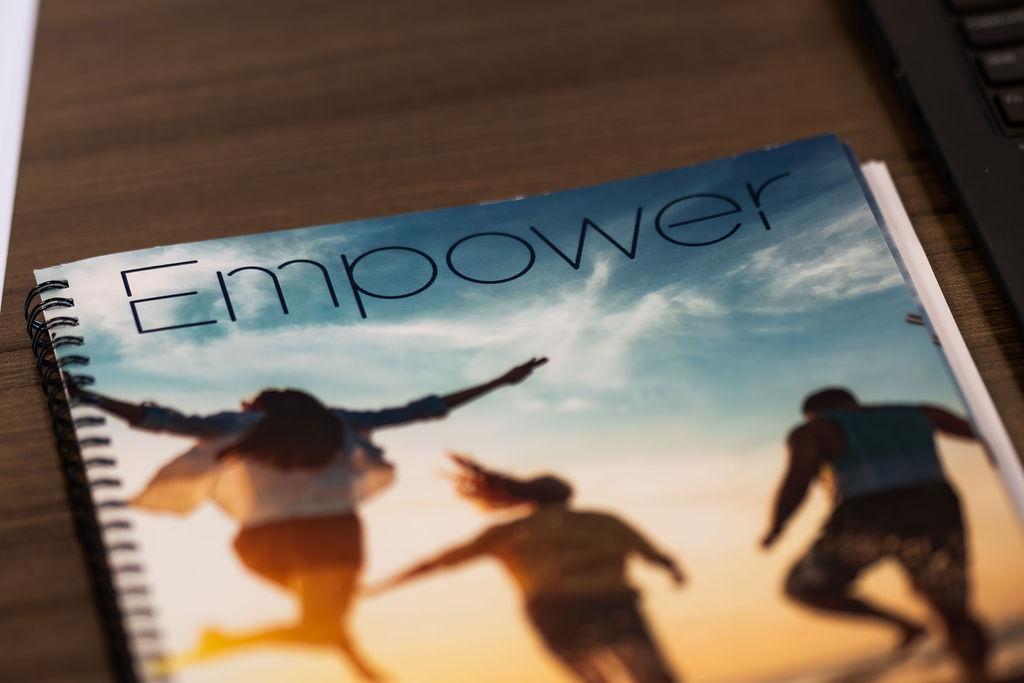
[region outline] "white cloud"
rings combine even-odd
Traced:
[[[746,283],[756,292],[756,300],[749,302],[749,309],[763,314],[800,312],[900,286],[903,281],[867,207],[860,207],[816,232],[813,241],[803,237],[791,238],[754,252],[744,264],[728,274]]]
[[[597,404],[590,400],[578,397],[571,397],[558,402],[552,410],[556,413],[565,414],[578,413],[593,410]]]
[[[672,284],[630,299],[610,284],[620,261],[597,258],[585,283],[520,301],[508,300],[449,318],[426,310],[422,316],[397,322],[362,321],[253,329],[218,324],[210,336],[136,334],[120,284],[119,269],[187,259],[193,248],[187,245],[93,261],[66,268],[81,305],[86,337],[102,331],[121,348],[124,377],[140,376],[140,382],[158,382],[172,390],[221,385],[230,396],[273,383],[332,390],[338,395],[376,396],[394,391],[399,399],[410,390],[442,390],[482,380],[532,355],[549,356],[551,363],[528,384],[545,390],[544,411],[566,413],[593,410],[603,395],[629,385],[635,362],[630,355],[654,334],[688,335],[695,343],[686,346],[698,355],[702,340],[732,333],[726,322],[731,312],[764,314],[758,333],[777,334],[793,331],[780,314],[801,313],[900,285],[901,279],[866,207],[824,226],[811,240],[797,235],[746,255],[743,264],[720,277],[693,285]],[[201,288],[217,290],[214,271],[262,261],[241,239],[205,244],[201,267],[191,276],[184,269],[151,271],[133,282],[138,297]],[[257,274],[231,282],[233,297],[276,307],[276,297],[267,294],[268,283]],[[323,240],[340,240],[336,235],[317,235],[317,245],[288,250],[296,258],[327,247]],[[516,409],[530,411],[527,398],[536,393],[527,389]],[[436,386],[438,376],[446,377],[446,386]]]
[[[725,310],[706,295],[671,286],[647,293],[638,299],[618,298],[607,293],[612,270],[609,260],[598,261],[583,288],[516,304],[514,308],[457,320],[428,317],[393,323],[358,322],[345,325],[323,324],[262,330],[233,329],[221,338],[186,342],[178,336],[150,336],[145,353],[126,353],[124,370],[169,379],[168,385],[219,383],[236,389],[260,382],[319,385],[331,377],[349,387],[407,387],[436,381],[438,362],[452,369],[454,383],[480,381],[530,356],[548,356],[551,362],[529,382],[558,392],[542,409],[566,414],[594,409],[593,396],[627,385],[632,365],[630,355],[643,337],[677,324],[684,318],[721,316]],[[527,411],[538,408],[520,402],[519,408]],[[420,356],[432,359],[426,368]]]
[[[705,292],[699,292],[691,290],[684,290],[673,295],[670,301],[674,305],[679,306],[684,314],[696,317],[718,317],[728,313],[728,308]]]

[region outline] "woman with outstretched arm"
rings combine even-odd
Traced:
[[[625,577],[626,560],[634,555],[664,570],[676,585],[684,584],[684,575],[673,558],[616,515],[598,511],[577,510],[571,507],[572,486],[553,474],[523,480],[487,469],[466,457],[456,455],[452,457],[461,470],[455,477],[459,492],[489,509],[518,509],[523,513],[512,521],[491,526],[475,538],[444,551],[367,590],[368,594],[377,594],[438,571],[447,570],[476,559],[490,557],[499,561],[511,575],[523,598],[527,618],[550,652],[582,683],[599,683],[612,680],[603,670],[604,661],[613,657],[634,683],[670,683],[677,680],[668,662],[663,657],[638,603],[639,593]]]
[[[372,441],[373,430],[444,417],[451,411],[496,389],[520,383],[548,359],[535,357],[489,381],[442,396],[431,395],[403,406],[374,411],[328,408],[310,394],[294,389],[268,389],[241,403],[241,410],[194,417],[150,404],[135,404],[77,389],[75,398],[127,421],[134,428],[195,438],[194,446],[161,469],[131,502],[139,508],[184,514],[210,499],[240,524],[233,546],[241,562],[254,573],[293,594],[300,606],[298,622],[244,633],[206,629],[197,650],[178,661],[185,663],[243,647],[277,643],[310,644],[337,648],[364,680],[379,680],[379,675],[357,649],[346,624],[363,564],[363,526],[356,509],[359,502],[388,485],[393,480],[393,466],[385,460],[383,450]]]

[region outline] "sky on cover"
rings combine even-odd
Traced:
[[[827,503],[819,495],[776,553],[762,556],[754,548],[784,456],[782,445],[806,393],[826,385],[848,385],[866,402],[930,402],[964,410],[929,333],[904,321],[916,310],[841,147],[834,138],[818,138],[780,148],[602,186],[525,199],[101,257],[44,272],[71,281],[98,391],[130,401],[151,400],[195,413],[225,410],[266,386],[293,386],[312,392],[327,404],[356,408],[380,407],[485,381],[533,355],[551,360],[523,385],[496,392],[441,421],[377,434],[400,471],[398,484],[365,507],[373,579],[475,533],[487,520],[452,495],[440,472],[446,449],[470,451],[487,464],[525,474],[546,469],[575,481],[583,505],[618,511],[680,556],[694,582],[680,598],[651,570],[636,570],[670,655],[691,681],[750,681],[861,655],[887,642],[884,633],[808,616],[783,603],[777,588],[787,565],[809,541]],[[489,660],[522,662],[508,680],[558,680],[559,671],[540,649],[520,616],[511,587],[495,566],[482,563],[361,604],[355,622],[368,650],[401,681],[503,680]],[[288,618],[289,599],[245,573],[229,551],[233,525],[209,505],[186,519],[135,512],[171,650],[189,648],[201,628],[214,623],[238,628]],[[978,534],[981,597],[1000,620],[1024,613],[1024,602],[1011,580],[1024,565],[1022,545],[997,542],[1014,523],[977,446],[948,445],[954,477],[972,482],[967,507],[993,531]],[[267,650],[211,662],[180,672],[181,681],[269,680],[300,670],[307,681],[345,680],[346,670],[325,653]],[[183,439],[134,432],[114,420],[110,426],[127,490],[136,492],[160,465],[189,444]],[[138,335],[120,271],[192,260],[198,263],[130,273],[133,300],[196,291],[195,295],[137,303],[140,319],[147,328],[210,320],[218,323]],[[414,291],[430,279],[433,259],[438,275],[424,292],[401,300],[363,296],[367,317],[362,319],[342,263],[379,247],[409,247],[369,254],[355,266],[354,277],[365,290],[391,295]],[[290,313],[284,315],[267,274],[249,269],[225,277],[237,321],[231,321],[216,275],[258,265],[278,273]],[[585,216],[621,246],[590,230],[577,269],[530,229],[534,227],[573,261]],[[446,252],[460,237],[497,232],[467,240],[450,257],[458,272],[487,281],[522,276],[500,284],[476,284],[454,276]],[[765,230],[747,189],[788,171],[759,197],[772,230]],[[659,210],[665,236],[683,242],[707,242],[742,224],[732,236],[708,246],[681,246],[655,230]],[[339,304],[334,307],[320,271],[295,259],[311,259],[327,267]],[[882,572],[879,589],[902,594],[900,581]],[[706,221],[685,222],[731,208],[725,195],[743,210]],[[817,633],[823,644],[809,652],[796,644]],[[628,252],[639,214],[635,257]],[[738,647],[749,657],[722,657]]]
[[[738,448],[765,442],[797,417],[799,401],[810,389],[827,384],[849,384],[867,400],[958,400],[940,360],[921,328],[905,325],[904,314],[915,309],[835,139],[819,140],[619,183],[517,201],[171,247],[95,259],[63,268],[81,305],[91,306],[85,321],[94,368],[107,391],[130,398],[145,398],[198,411],[231,408],[244,396],[270,385],[299,386],[333,404],[368,407],[454,389],[481,380],[530,355],[548,355],[552,361],[543,373],[508,397],[473,410],[530,414],[535,424],[564,432],[566,416],[629,415],[632,420],[686,422],[702,446]],[[399,301],[363,297],[368,317],[361,320],[340,261],[382,246],[415,247],[438,263],[438,277],[426,292]],[[445,267],[445,252],[457,238],[481,232],[507,232],[531,242],[537,259],[524,276],[506,284],[482,285],[459,280]],[[728,195],[743,206],[743,213],[665,231],[677,239],[695,241],[721,234],[738,220],[743,225],[731,238],[707,247],[682,247],[663,240],[654,229],[654,214],[673,198],[707,192]],[[355,268],[360,285],[376,292],[404,293],[423,285],[431,271],[426,259],[409,251],[372,253]],[[454,262],[467,274],[496,279],[519,271],[530,252],[506,237],[479,237],[459,247]],[[218,324],[137,335],[119,270],[192,260],[198,264],[130,274],[133,299],[196,291],[196,296],[137,304],[145,327],[217,319]],[[630,244],[638,206],[643,208],[635,259],[630,259],[596,232],[589,231],[579,269],[574,269],[529,230],[532,225],[573,257],[585,216],[625,246]],[[277,270],[290,311],[284,316],[267,274],[249,270],[226,278],[238,321],[230,323],[215,273],[253,264]],[[719,200],[695,199],[668,210],[664,222],[684,220],[729,208]],[[768,187],[760,198],[774,230],[764,231],[744,188],[788,170],[793,174]],[[310,265],[276,266],[293,259],[314,259],[329,268],[340,306],[333,307],[321,275]]]

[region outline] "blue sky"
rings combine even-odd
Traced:
[[[680,596],[658,577],[638,576],[674,659],[692,664],[695,681],[752,680],[889,645],[882,632],[815,618],[784,603],[777,589],[787,563],[804,547],[827,504],[816,494],[772,556],[755,551],[776,480],[784,466],[784,434],[800,420],[799,405],[805,394],[824,385],[846,384],[867,401],[930,402],[964,410],[929,332],[903,321],[916,308],[867,205],[842,147],[833,137],[820,139],[608,185],[514,201],[110,255],[42,271],[39,278],[68,278],[98,391],[129,400],[153,400],[194,414],[225,410],[266,386],[292,386],[310,391],[332,406],[381,407],[487,380],[531,356],[547,355],[551,361],[525,383],[487,396],[443,420],[375,434],[399,470],[395,487],[367,503],[368,576],[380,578],[474,532],[484,522],[439,476],[445,449],[467,450],[494,467],[520,473],[552,469],[577,484],[579,504],[621,512],[683,559],[695,587]],[[493,657],[518,664],[502,673],[508,681],[557,677],[557,670],[530,639],[507,583],[494,566],[480,564],[388,598],[360,603],[356,625],[371,650],[403,680],[424,680],[424,663],[441,668],[431,680],[472,681],[493,675]],[[208,504],[187,518],[131,510],[170,651],[186,650],[209,624],[243,627],[291,618],[290,600],[246,571],[229,552],[234,522]],[[978,448],[959,444],[950,473],[963,488],[976,543],[983,543],[979,598],[993,614],[1015,611],[1020,560],[999,555],[1012,519]],[[404,246],[427,252],[439,267],[436,282],[422,294],[402,300],[366,300],[368,319],[359,318],[340,260],[383,246]],[[529,241],[537,258],[528,273],[509,283],[480,286],[457,278],[444,265],[447,247],[468,234],[503,231]],[[190,669],[183,681],[278,680],[284,673],[305,680],[338,680],[338,662],[322,653],[268,649]],[[160,466],[189,446],[189,439],[141,432],[115,419],[105,425],[127,495],[136,493]],[[670,200],[701,193],[728,195],[743,212],[665,231],[676,240],[704,241],[742,223],[735,235],[708,247],[681,247],[657,235],[654,217]],[[423,284],[430,271],[422,257],[393,251],[366,258],[356,272],[363,286],[381,292],[406,292]],[[497,278],[524,266],[525,247],[506,238],[480,238],[455,254],[458,269]],[[217,324],[138,335],[121,280],[121,270],[196,259],[197,265],[132,274],[133,296],[143,298],[195,290],[198,295],[141,306],[147,325],[217,318]],[[638,206],[643,208],[636,257],[631,260],[597,233],[589,232],[579,270],[572,268],[529,230],[532,225],[573,256],[584,216],[627,245]],[[253,264],[278,271],[291,312],[284,316],[266,274],[245,271],[227,279],[238,320],[230,323],[215,274]],[[425,614],[443,614],[452,643],[479,643],[477,658],[435,656],[440,645]],[[722,209],[724,200],[705,198],[674,205],[663,222],[679,222]],[[773,229],[766,232],[744,188],[786,171],[791,175],[766,189],[761,199]],[[292,259],[313,259],[328,268],[341,304],[333,308],[320,275],[309,266],[276,267]],[[733,653],[736,640],[766,647],[750,657],[720,657],[718,645]],[[832,649],[792,647],[816,637]],[[759,604],[761,621],[748,619],[750,604]]]
[[[228,408],[265,385],[287,385],[308,389],[332,404],[367,406],[400,401],[431,391],[445,392],[488,377],[531,355],[549,355],[552,362],[509,400],[490,404],[478,417],[498,421],[511,410],[542,430],[574,430],[608,423],[680,427],[703,448],[744,448],[776,439],[799,418],[798,405],[806,392],[827,384],[847,384],[867,401],[929,401],[960,407],[947,373],[925,330],[905,324],[904,314],[915,309],[837,139],[823,137],[712,163],[594,187],[518,200],[108,256],[61,267],[76,292],[100,389],[128,398],[157,400],[198,412]],[[409,246],[431,255],[439,269],[437,280],[424,293],[397,301],[364,297],[368,318],[360,319],[340,260],[383,246]],[[461,236],[496,231],[516,235],[532,245],[536,260],[526,275],[505,284],[479,285],[455,277],[445,265],[445,251]],[[740,204],[742,212],[665,231],[683,241],[705,241],[742,222],[734,236],[707,247],[676,246],[655,231],[655,214],[672,199],[700,193],[724,194]],[[423,285],[431,270],[420,255],[395,251],[368,256],[356,269],[360,285],[377,292],[404,293]],[[482,237],[460,246],[454,262],[464,273],[495,279],[515,273],[526,264],[528,249],[508,238]],[[198,289],[199,295],[140,306],[147,325],[217,318],[218,324],[142,335],[135,332],[119,275],[121,269],[194,259],[197,265],[132,274],[133,295],[141,298]],[[533,225],[566,253],[574,257],[584,216],[628,247],[638,206],[642,209],[636,257],[631,260],[597,232],[589,231],[578,271],[529,230]],[[230,323],[214,273],[257,264],[279,273],[291,313],[284,317],[266,274],[246,271],[227,279],[239,321]],[[706,198],[685,201],[666,211],[664,223],[694,218],[729,207],[720,199]],[[320,274],[302,264],[278,271],[278,264],[297,258],[314,259],[329,269],[341,306],[333,308]],[[784,172],[792,174],[765,189],[760,201],[774,229],[765,231],[745,187]]]

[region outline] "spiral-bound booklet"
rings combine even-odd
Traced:
[[[84,549],[121,680],[226,683],[397,681],[428,683],[612,682],[781,683],[1012,681],[1024,676],[1024,546],[1020,468],[990,402],[979,404],[969,359],[927,302],[931,294],[897,255],[914,245],[891,230],[894,195],[874,194],[849,150],[835,136],[823,136],[680,169],[535,197],[113,254],[40,270],[25,311]]]

